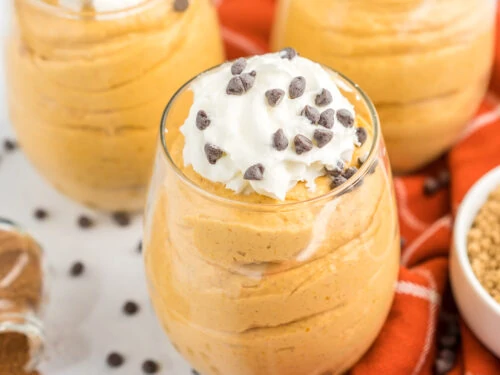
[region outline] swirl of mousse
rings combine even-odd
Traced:
[[[201,176],[213,182],[221,183],[236,193],[249,193],[253,192],[284,201],[289,190],[302,180],[311,192],[316,188],[315,180],[340,164],[350,163],[356,146],[366,139],[364,129],[354,127],[355,112],[352,105],[340,92],[331,76],[321,65],[296,55],[292,49],[279,52],[237,60],[205,73],[192,84],[194,99],[189,115],[181,129],[185,139],[183,154],[185,167],[190,166]]]

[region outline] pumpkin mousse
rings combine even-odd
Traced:
[[[399,239],[395,205],[385,152],[377,125],[363,115],[363,102],[353,86],[322,66],[297,55],[293,48],[279,52],[226,63],[199,76],[170,105],[164,121],[163,145],[160,149],[146,215],[145,260],[151,296],[157,313],[174,346],[203,375],[291,375],[341,373],[353,365],[371,345],[381,328],[392,302],[399,261]],[[184,95],[192,102],[189,111],[179,122],[175,106],[185,104]],[[360,101],[351,103],[341,90]]]
[[[272,41],[273,47],[278,49],[291,44],[305,56],[332,67],[352,78],[363,87],[374,102],[379,114],[392,165],[397,172],[407,172],[423,166],[447,150],[458,138],[465,125],[474,115],[486,91],[492,65],[494,48],[496,0],[356,0],[348,1],[314,0],[309,2],[298,0],[280,0]]]
[[[216,13],[211,0],[174,1],[170,0],[59,0],[16,0],[13,31],[8,42],[7,62],[10,116],[24,152],[42,175],[59,190],[70,197],[89,206],[105,210],[121,210],[134,211],[142,209],[154,156],[154,148],[162,110],[172,95],[187,79],[208,68],[222,62],[223,54]]]

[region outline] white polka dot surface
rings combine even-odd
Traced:
[[[3,58],[0,52],[0,182],[0,216],[8,218],[18,223],[34,236],[44,248],[50,267],[50,279],[49,298],[44,317],[48,338],[48,350],[41,367],[42,375],[137,375],[142,373],[141,367],[143,360],[150,359],[158,361],[163,369],[157,374],[190,375],[190,368],[172,348],[158,322],[149,302],[142,258],[136,249],[142,233],[142,217],[136,216],[128,227],[120,227],[113,222],[110,217],[87,209],[69,200],[54,190],[42,179],[28,162],[20,150],[7,153],[3,148],[3,140],[14,135],[7,118]],[[113,350],[125,355],[125,364],[119,368],[111,369],[106,366],[106,357]],[[0,48],[5,32],[8,1],[1,1],[0,6]],[[123,305],[128,299],[140,303],[141,311],[133,316],[126,316],[122,311]],[[80,229],[76,223],[80,214],[85,214],[95,220],[95,226],[86,230]],[[79,260],[85,264],[85,273],[77,278],[69,277],[69,270],[72,264]],[[36,208],[44,208],[50,216],[42,221],[35,219],[33,213]]]

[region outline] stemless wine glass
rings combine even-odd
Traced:
[[[205,188],[209,181],[189,178],[181,165],[183,141],[179,128],[187,116],[193,97],[189,86],[199,78],[187,82],[171,100],[164,112],[154,174],[146,210],[145,235],[145,261],[151,297],[157,313],[174,346],[202,375],[292,375],[340,373],[352,366],[372,344],[384,323],[393,299],[400,254],[398,223],[390,170],[376,112],[366,95],[354,84],[340,74],[325,68],[354,107],[360,121],[365,121],[373,137],[369,156],[356,175],[330,193],[303,201],[293,202],[255,203],[212,192]]]
[[[447,150],[458,138],[462,130],[473,116],[485,94],[490,75],[494,51],[496,0],[308,0],[279,0],[272,40],[273,49],[278,50],[286,46],[294,46],[303,56],[334,67],[354,80],[363,87],[374,102],[379,114],[393,169],[398,172],[408,172],[418,168],[434,159]]]
[[[166,104],[177,88],[194,75],[223,61],[223,52],[216,12],[211,0],[191,0],[186,8],[171,0],[142,0],[133,5],[129,2],[108,2],[89,0],[60,1],[46,0],[13,0],[14,9],[13,26],[7,42],[7,82],[10,116],[22,148],[32,163],[51,184],[68,196],[91,207],[111,211],[133,211],[142,210],[153,163],[158,121]],[[118,9],[99,8],[113,5]]]

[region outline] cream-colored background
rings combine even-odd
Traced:
[[[48,186],[29,164],[21,152],[6,154],[0,146],[0,216],[9,218],[20,224],[36,237],[45,249],[51,269],[50,301],[47,306],[46,321],[49,344],[47,356],[42,366],[43,375],[137,375],[142,373],[140,366],[145,357],[160,360],[164,368],[159,374],[180,375],[190,375],[190,369],[171,347],[158,324],[148,300],[142,258],[135,250],[142,233],[142,218],[137,217],[129,228],[120,228],[113,224],[108,217],[90,211],[68,200]],[[3,38],[7,29],[8,5],[11,0],[0,0],[0,32],[2,52],[0,58],[0,141],[13,134],[7,118],[3,66]],[[126,355],[127,362],[122,368],[110,370],[106,367],[105,360],[107,353],[114,349]],[[84,212],[97,218],[98,223],[95,228],[87,231],[78,230],[75,219]],[[122,303],[128,299],[133,299],[141,304],[142,310],[137,316],[127,317],[121,313]],[[72,280],[67,273],[72,262],[81,259],[88,267],[84,277]],[[37,207],[44,207],[50,212],[51,218],[41,223],[33,219],[32,212]]]

